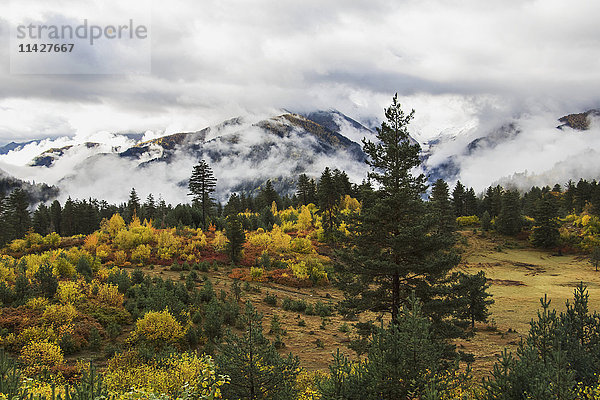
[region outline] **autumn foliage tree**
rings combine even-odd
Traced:
[[[167,308],[161,312],[154,311],[146,313],[143,318],[139,319],[136,323],[135,329],[132,335],[132,340],[148,344],[157,349],[177,343],[183,336],[183,329],[181,325],[171,314]]]

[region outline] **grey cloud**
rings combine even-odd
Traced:
[[[446,141],[429,161],[434,164],[461,150],[470,141],[507,122],[520,121],[528,126],[514,146],[530,146],[535,152],[549,151],[545,145],[553,128],[551,121],[565,114],[600,106],[600,25],[596,24],[600,4],[587,1],[497,1],[341,1],[274,2],[263,0],[245,2],[176,0],[170,3],[155,3],[152,18],[152,75],[22,76],[8,74],[7,18],[0,18],[0,55],[5,62],[0,73],[0,142],[44,136],[80,135],[85,137],[96,131],[153,131],[153,135],[196,130],[235,116],[271,115],[279,108],[301,111],[335,108],[352,117],[376,124],[394,92],[399,92],[403,106],[417,110],[411,133],[423,143],[440,136]],[[486,163],[485,157],[496,160],[493,152],[458,159],[472,185],[484,185],[483,180],[473,176],[478,168],[489,167],[495,180],[517,171],[543,172],[535,157],[527,167],[517,151],[513,157],[510,143],[498,148],[498,162],[510,154],[516,169],[508,172]],[[586,148],[566,133],[565,139],[575,140],[580,151]]]

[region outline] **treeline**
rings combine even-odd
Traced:
[[[557,183],[553,187],[547,186],[541,188],[536,186],[532,187],[529,191],[522,193],[513,189],[506,189],[499,185],[487,188],[481,196],[476,195],[473,188],[466,188],[459,180],[452,193],[452,200],[454,212],[457,217],[477,215],[481,218],[487,213],[492,218],[501,215],[503,209],[510,205],[518,209],[521,215],[533,217],[539,207],[540,201],[547,199],[552,199],[557,215],[563,217],[571,213],[580,213],[586,211],[591,214],[600,215],[600,185],[596,180],[588,181],[581,178],[577,184],[570,180],[564,187]]]
[[[152,221],[156,228],[169,228],[186,226],[206,229],[211,223],[220,229],[225,227],[227,216],[245,212],[257,214],[245,216],[242,220],[244,229],[256,229],[261,228],[269,230],[278,222],[271,210],[274,203],[278,209],[312,203],[318,204],[323,192],[333,192],[342,196],[346,194],[360,198],[360,187],[351,183],[345,172],[336,169],[328,173],[331,177],[326,188],[321,187],[318,182],[302,174],[299,179],[298,194],[293,196],[279,195],[269,179],[256,195],[241,193],[233,193],[225,205],[210,198],[206,223],[203,222],[202,208],[195,203],[189,204],[180,203],[174,206],[165,202],[162,198],[157,199],[150,193],[143,202],[134,187],[131,191],[128,201],[120,204],[110,204],[104,200],[94,199],[74,200],[69,197],[63,204],[55,199],[49,206],[41,202],[34,211],[30,211],[32,200],[27,192],[19,188],[12,191],[7,197],[0,195],[0,246],[22,237],[30,230],[43,235],[55,232],[62,236],[87,235],[99,229],[101,221],[119,213],[128,224],[136,215],[141,221]]]
[[[521,193],[513,189],[506,189],[501,186],[488,187],[482,196],[477,197],[472,188],[466,188],[458,181],[452,193],[452,206],[457,220],[465,225],[480,225],[483,230],[494,229],[500,233],[507,235],[517,235],[524,231],[528,233],[533,245],[543,248],[558,248],[559,254],[565,246],[578,246],[586,251],[593,250],[594,244],[585,244],[578,243],[581,239],[574,236],[562,237],[560,231],[561,223],[558,219],[583,213],[597,218],[600,214],[600,184],[595,180],[590,182],[582,179],[576,184],[570,181],[563,187],[559,185],[541,187],[533,187],[525,193]]]

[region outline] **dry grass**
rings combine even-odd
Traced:
[[[291,352],[300,358],[301,366],[309,370],[326,369],[332,358],[332,354],[338,347],[349,356],[354,357],[354,352],[346,347],[349,341],[348,335],[337,330],[345,322],[338,313],[326,318],[326,329],[321,329],[322,317],[314,315],[311,316],[296,312],[286,311],[281,308],[281,301],[286,297],[296,300],[304,299],[307,303],[314,304],[318,301],[325,303],[330,302],[334,305],[343,298],[343,293],[332,286],[308,288],[294,288],[272,283],[251,282],[251,288],[258,288],[260,292],[252,290],[244,290],[241,300],[242,303],[250,300],[259,312],[263,314],[263,327],[266,334],[269,330],[270,322],[274,313],[279,315],[281,326],[288,333],[282,337],[286,347],[280,351],[284,354]],[[232,268],[225,266],[220,266],[218,271],[211,271],[206,274],[213,284],[214,290],[217,295],[223,290],[230,292],[233,280],[227,276]],[[172,271],[165,267],[156,267],[152,270],[144,269],[144,272],[174,280],[179,280],[180,273]],[[265,303],[264,299],[267,293],[277,295],[277,307],[273,307]],[[302,327],[298,325],[300,319],[304,320],[306,326]],[[317,347],[317,338],[322,342],[323,348]],[[276,336],[267,334],[269,340],[274,340]],[[350,326],[353,322],[347,322]],[[198,288],[203,284],[199,283]]]
[[[587,285],[590,296],[590,311],[600,310],[600,272],[595,272],[584,257],[570,255],[558,256],[546,251],[531,248],[525,241],[517,241],[496,236],[477,234],[470,232],[461,232],[469,240],[460,269],[472,273],[483,270],[491,281],[491,292],[496,303],[491,307],[491,324],[480,324],[476,336],[468,342],[461,342],[465,349],[477,355],[474,370],[480,376],[491,369],[496,355],[505,347],[515,349],[521,337],[527,335],[530,320],[535,317],[540,307],[540,299],[546,295],[552,300],[551,306],[560,311],[565,310],[565,301],[572,298],[574,287],[583,282]],[[501,245],[509,241],[509,248]],[[485,329],[493,325],[494,329]]]
[[[540,298],[547,294],[552,300],[552,306],[564,311],[566,300],[572,298],[573,288],[582,280],[588,287],[590,298],[590,310],[600,310],[600,272],[595,272],[584,258],[572,255],[556,256],[548,252],[531,248],[527,242],[494,235],[464,231],[463,260],[458,269],[473,273],[483,269],[492,284],[490,290],[496,303],[491,308],[492,316],[487,324],[477,324],[475,336],[468,340],[455,341],[459,349],[474,354],[476,359],[472,369],[478,378],[490,371],[498,354],[505,348],[515,350],[521,337],[527,334],[530,320],[535,317],[540,305]],[[348,349],[349,335],[337,330],[345,322],[338,314],[328,317],[325,329],[319,328],[323,318],[285,311],[281,307],[281,301],[286,297],[301,299],[313,304],[318,301],[335,303],[343,298],[343,294],[334,287],[293,288],[271,283],[252,283],[252,287],[258,287],[260,292],[244,291],[242,301],[250,300],[264,316],[263,325],[267,333],[273,313],[279,315],[282,328],[288,332],[282,338],[286,346],[281,353],[291,352],[300,358],[302,366],[310,370],[326,369],[331,359],[331,353],[338,348],[354,358],[354,352]],[[232,279],[228,277],[229,267],[220,266],[218,271],[211,271],[206,274],[212,281],[217,294],[222,290],[230,291]],[[153,270],[144,271],[175,280],[179,280],[179,273],[158,266]],[[277,295],[278,307],[272,307],[263,302],[267,293]],[[316,347],[317,338],[323,343],[323,348]],[[304,320],[306,327],[297,326],[300,319]],[[275,336],[267,335],[272,341]]]

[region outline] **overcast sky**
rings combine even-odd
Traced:
[[[0,75],[0,143],[47,136],[86,135],[99,131],[152,131],[157,134],[197,129],[240,114],[271,113],[283,108],[299,111],[332,107],[363,121],[379,119],[394,92],[398,92],[405,107],[417,109],[414,133],[428,138],[442,131],[485,119],[496,120],[517,114],[541,111],[560,115],[600,105],[600,23],[600,2],[588,1],[451,0],[379,1],[280,1],[176,0],[167,2],[147,1],[142,4],[151,10],[151,75],[18,75],[9,73],[9,17],[3,12],[0,17],[2,68]],[[53,1],[53,19],[78,17],[100,20],[114,18],[114,9],[100,15],[86,15],[85,2]],[[29,1],[29,6],[34,10],[37,2]]]

